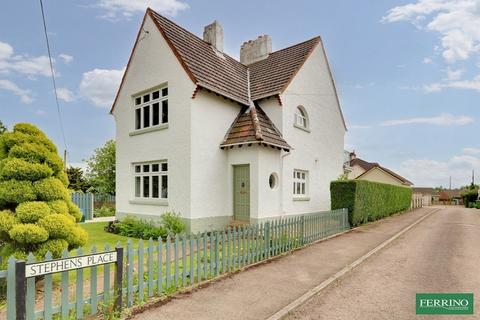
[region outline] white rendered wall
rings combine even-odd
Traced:
[[[361,180],[365,180],[375,182],[383,183],[401,186],[405,186],[399,180],[395,178],[391,175],[382,170],[377,168],[373,168],[361,176],[356,179]]]
[[[281,128],[285,139],[294,149],[284,158],[283,169],[283,209],[286,214],[295,214],[330,209],[330,182],[337,179],[343,172],[344,135],[345,130],[331,77],[328,70],[326,58],[320,44],[312,53],[288,87],[281,96],[283,114]],[[294,169],[309,170],[309,201],[295,201],[292,194],[293,174]],[[310,133],[293,126],[295,110],[300,104],[308,113]]]
[[[116,207],[118,215],[135,214],[157,218],[164,212],[174,210],[189,219],[190,211],[190,180],[191,136],[190,127],[191,97],[195,87],[148,15],[145,21],[144,29],[150,32],[138,44],[133,56],[113,113],[116,121],[116,159],[117,163],[116,174]],[[133,95],[145,90],[168,83],[169,93],[169,125],[167,129],[132,136],[128,135],[134,128]],[[140,204],[132,203],[134,196],[134,183],[131,163],[157,160],[168,160],[168,205],[152,204]]]
[[[220,145],[231,125],[241,110],[241,106],[237,104],[201,89],[192,101],[191,114],[191,196],[191,212],[192,218],[201,218],[227,216],[232,216],[232,208],[229,199],[230,195],[228,187],[230,170],[227,160],[229,151],[220,149]]]

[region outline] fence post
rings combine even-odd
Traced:
[[[26,284],[25,273],[25,261],[20,260],[15,263],[15,274],[16,302],[16,319],[22,320],[26,319],[26,307],[25,303],[26,301],[25,288]]]
[[[115,272],[115,285],[114,283],[116,297],[115,300],[114,310],[121,313],[122,307],[123,285],[123,247],[116,247],[117,258]],[[105,289],[104,287],[104,290],[109,290],[109,288]]]
[[[300,220],[301,224],[301,241],[300,246],[306,245],[305,244],[305,215],[302,215]]]
[[[267,221],[265,223],[265,251],[266,249],[265,255],[265,259],[268,259],[270,256],[270,223],[271,222]]]

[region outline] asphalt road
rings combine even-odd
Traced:
[[[396,240],[391,245],[372,257],[336,284],[315,297],[289,315],[288,319],[369,319],[480,319],[480,210],[451,207],[436,212]],[[421,316],[415,314],[415,294],[425,292],[474,293],[474,316],[459,315],[455,316],[437,316],[429,315]]]

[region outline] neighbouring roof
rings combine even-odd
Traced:
[[[426,187],[415,187],[413,188],[412,189],[413,193],[418,193],[426,195],[427,194],[432,195],[436,194],[436,192],[434,188]]]
[[[371,170],[375,168],[378,168],[389,174],[398,180],[399,180],[404,184],[408,185],[412,185],[414,184],[407,179],[387,168],[382,166],[378,163],[371,163],[359,158],[355,158],[350,161],[350,164],[353,168],[354,164],[359,166],[365,170],[366,171],[357,177],[357,178],[362,176],[364,175]]]
[[[272,146],[287,151],[291,149],[287,142],[283,139],[282,135],[262,109],[256,104],[252,108],[244,106],[232,124],[220,146],[221,148],[225,148],[229,146],[258,143]]]

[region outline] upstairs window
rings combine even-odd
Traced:
[[[138,130],[153,127],[168,123],[168,87],[162,87],[134,97],[135,121],[135,130]]]
[[[298,106],[296,109],[294,123],[295,126],[304,129],[308,129],[309,125],[308,121],[308,117],[306,112],[304,108],[302,106]]]
[[[135,194],[135,198],[158,199],[168,199],[168,166],[167,162],[153,162],[151,163],[140,163],[134,164],[134,174]]]

